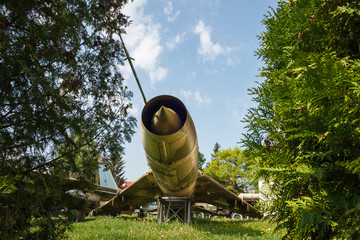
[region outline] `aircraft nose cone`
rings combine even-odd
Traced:
[[[164,106],[160,106],[162,107],[153,115],[151,122],[151,131],[156,134],[161,135],[168,135],[172,134],[176,132],[180,129],[182,124],[180,118],[176,112],[171,109]]]

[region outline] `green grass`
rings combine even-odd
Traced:
[[[274,233],[275,224],[268,221],[254,220],[232,220],[223,218],[215,219],[194,219],[192,225],[188,226],[176,221],[158,225],[156,217],[149,217],[141,219],[136,217],[122,215],[117,217],[108,217],[100,216],[87,218],[85,222],[71,224],[71,230],[66,232],[70,239],[159,239],[222,239],[281,239],[281,233],[277,232]]]

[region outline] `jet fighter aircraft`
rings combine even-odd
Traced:
[[[141,119],[141,133],[142,141],[145,153],[150,170],[138,179],[130,186],[118,192],[116,196],[102,206],[102,210],[113,212],[119,212],[127,210],[133,210],[135,206],[139,206],[146,203],[158,201],[158,219],[160,223],[175,217],[185,223],[190,223],[190,213],[192,205],[196,202],[207,203],[230,210],[230,211],[253,217],[261,217],[261,213],[251,205],[202,172],[198,168],[198,145],[195,127],[190,115],[185,106],[180,100],[172,96],[162,95],[154,98],[147,102],[143,109]]]

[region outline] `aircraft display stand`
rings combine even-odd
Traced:
[[[172,219],[179,219],[182,223],[186,224],[190,224],[191,220],[191,197],[163,197],[159,196],[157,197],[158,219],[158,223],[162,223],[170,221]]]

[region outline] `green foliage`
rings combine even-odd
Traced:
[[[14,184],[17,179],[12,178],[9,173],[8,175],[4,176],[0,176],[0,196],[5,196],[14,192],[17,190],[16,186]]]
[[[205,154],[202,154],[199,150],[198,160],[199,158],[199,170],[203,171],[204,169],[204,165],[206,161],[206,159],[204,155]]]
[[[106,159],[104,159],[105,166],[109,169],[112,174],[117,185],[119,187],[124,184],[126,180],[124,174],[125,173],[124,169],[125,163],[121,155],[119,154],[113,154],[113,155]]]
[[[360,174],[360,97],[359,93],[360,73],[360,20],[359,16],[360,4],[356,1],[298,0],[300,1],[279,2],[278,8],[269,13],[262,22],[266,25],[266,31],[260,35],[261,47],[256,54],[264,61],[265,65],[261,70],[260,76],[266,79],[257,87],[249,90],[258,106],[249,110],[245,120],[248,130],[242,141],[253,164],[257,166],[257,177],[272,183],[270,187],[274,197],[272,207],[268,210],[276,213],[279,226],[287,228],[287,237],[291,239],[305,239],[358,238],[360,225],[360,190],[359,186]]]
[[[220,144],[217,142],[216,142],[213,149],[213,154],[211,154],[212,158],[211,160],[212,160],[216,159],[215,155],[222,149],[219,148],[221,148]]]
[[[56,155],[57,157],[61,156],[61,160],[62,164],[61,167],[57,166],[55,162],[53,169],[51,167],[50,174],[54,176],[60,176],[66,178],[70,176],[79,180],[87,181],[91,183],[95,183],[95,175],[99,168],[98,163],[98,159],[100,154],[100,150],[96,148],[97,143],[88,139],[84,139],[84,137],[80,135],[73,135],[68,141],[61,145],[56,149]],[[78,150],[72,151],[73,147],[76,146]],[[86,145],[82,145],[83,141],[87,143]]]
[[[204,170],[204,174],[205,173],[223,185],[230,190],[237,194],[241,193],[251,188],[252,184],[250,180],[251,176],[251,170],[249,166],[249,162],[243,153],[243,151],[237,147],[233,149],[230,148],[216,153],[214,156],[214,160],[212,160]]]
[[[81,0],[59,1],[10,0],[0,2],[0,168],[0,223],[1,227],[0,238],[5,238],[10,233],[18,233],[20,237],[29,235],[30,221],[34,216],[45,220],[48,225],[40,228],[44,235],[40,235],[45,238],[56,238],[56,229],[50,218],[63,204],[73,202],[63,194],[68,189],[75,188],[87,190],[92,188],[89,179],[100,154],[106,158],[123,154],[123,143],[130,140],[136,123],[134,118],[128,115],[132,93],[127,90],[118,67],[124,59],[121,43],[117,36],[128,23],[128,18],[120,12],[125,1],[85,1]],[[65,181],[70,173],[75,173],[80,181],[73,185]]]

